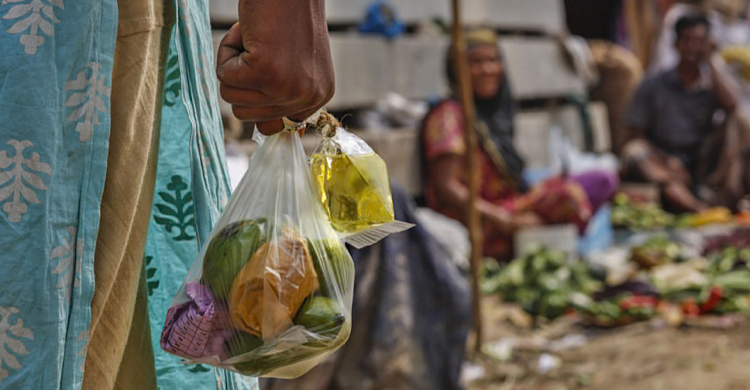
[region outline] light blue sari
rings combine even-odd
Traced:
[[[81,388],[94,288],[93,262],[105,179],[110,127],[110,103],[117,20],[116,0],[0,0],[0,194],[0,390],[73,390]],[[207,237],[230,193],[224,158],[222,127],[218,106],[207,0],[176,0],[176,24],[167,65],[156,193],[144,262],[149,280],[149,308],[156,355],[158,386],[164,390],[179,389],[208,390],[216,388],[249,390],[257,387],[257,381],[201,366],[183,366],[178,359],[160,351],[158,340],[168,306],[198,252],[200,237]]]
[[[145,260],[149,291],[149,311],[155,352],[158,385],[161,390],[196,389],[258,389],[256,380],[201,365],[184,366],[178,358],[161,350],[159,341],[167,311],[191,265],[198,255],[201,238],[208,236],[223,207],[228,201],[231,190],[224,157],[223,128],[219,111],[210,25],[208,18],[208,0],[178,0],[178,20],[167,63],[158,170],[152,216],[145,256]],[[190,164],[186,163],[188,156],[186,145],[189,145]]]
[[[1,0],[0,5],[0,154],[0,313],[0,389],[80,389],[89,329],[94,282],[93,261],[99,222],[101,199],[104,187],[110,125],[110,100],[118,7],[114,1],[76,0]]]

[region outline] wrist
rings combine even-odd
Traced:
[[[496,220],[499,224],[504,225],[511,225],[513,222],[513,214],[506,210],[500,207],[498,207],[493,214],[494,214]]]

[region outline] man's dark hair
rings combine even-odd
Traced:
[[[710,24],[708,20],[705,16],[699,15],[693,16],[685,16],[680,18],[676,23],[674,28],[676,35],[678,39],[681,37],[681,33],[685,30],[699,26],[705,26],[707,33],[710,28]]]

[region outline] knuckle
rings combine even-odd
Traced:
[[[334,93],[333,88],[326,84],[317,84],[313,91],[312,102],[315,106],[320,107],[325,105],[332,98]]]
[[[219,82],[223,84],[224,83],[225,75],[225,71],[222,65],[218,65],[216,68],[216,76]]]

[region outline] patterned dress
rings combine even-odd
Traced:
[[[133,233],[121,227],[128,221],[113,220],[102,210],[104,187],[122,180],[107,169],[120,152],[137,152],[109,142],[122,136],[120,124],[136,119],[133,114],[115,118],[113,103],[119,96],[113,86],[131,82],[141,75],[116,72],[118,53],[124,68],[128,66],[127,50],[139,50],[138,45],[128,47],[126,38],[158,27],[166,29],[168,55],[150,64],[157,69],[164,68],[163,87],[149,87],[163,92],[163,109],[153,108],[162,130],[143,131],[144,144],[158,145],[158,163],[144,187],[150,207],[150,188],[155,192],[149,226],[131,226],[135,233],[149,231],[145,253],[127,253],[140,259],[133,267],[136,277],[143,263],[148,283],[150,327],[153,334],[157,381],[159,389],[217,389],[257,389],[257,381],[199,366],[185,366],[157,348],[165,312],[197,254],[201,237],[206,237],[230,194],[225,164],[207,0],[164,0],[165,16],[150,27],[143,24],[151,15],[137,15],[121,24],[128,8],[146,0],[132,0],[118,4],[115,0],[1,0],[0,7],[0,164],[0,388],[12,390],[78,390],[91,362],[86,360],[92,323],[92,303],[101,302],[99,327],[105,327],[107,308],[118,303],[95,298],[95,264],[97,269],[97,284],[109,258],[98,253],[113,250],[107,237]],[[137,129],[124,140],[138,145]],[[151,349],[145,349],[143,360],[154,361]],[[113,80],[115,74],[124,74],[123,79]]]
[[[104,188],[110,126],[110,101],[117,15],[115,1],[27,0],[3,0],[0,4],[0,108],[2,119],[0,123],[0,283],[0,389],[75,389],[80,387],[88,338],[94,282],[93,261],[100,214],[99,206]]]

